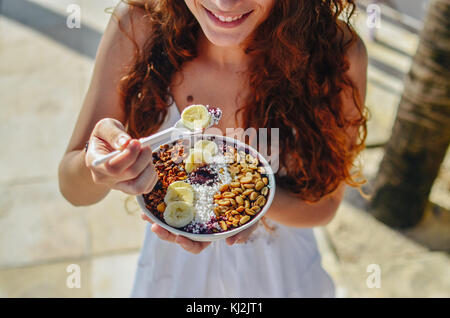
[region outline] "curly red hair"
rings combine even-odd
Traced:
[[[355,158],[364,147],[367,134],[365,105],[360,105],[359,91],[347,74],[349,63],[346,54],[349,48],[357,39],[357,35],[350,26],[349,20],[356,8],[353,0],[276,0],[270,15],[256,30],[245,52],[253,57],[248,74],[251,94],[235,116],[236,121],[239,112],[243,112],[244,129],[251,127],[279,128],[280,144],[281,149],[279,167],[286,170],[286,175],[276,174],[277,184],[309,202],[314,202],[337,189],[342,180],[352,187],[360,187],[366,180],[356,181],[354,177],[361,176],[361,171],[351,174]],[[175,72],[180,70],[183,64],[197,57],[196,35],[200,30],[200,25],[182,0],[162,0],[158,1],[125,1],[138,10],[145,10],[145,19],[152,34],[146,41],[141,51],[136,44],[136,57],[130,72],[121,80],[120,88],[128,132],[134,137],[146,136],[156,131],[161,125],[173,100],[167,89]],[[359,118],[350,120],[344,117],[341,93],[346,87],[351,89]],[[357,140],[352,142],[346,132],[347,128],[357,128]],[[339,22],[338,16],[346,16],[344,23]]]

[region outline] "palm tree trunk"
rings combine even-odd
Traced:
[[[379,171],[374,183],[374,195],[370,203],[370,211],[381,221],[391,226],[401,228],[412,227],[419,222],[428,203],[428,198],[434,181],[438,173],[450,141],[450,0],[431,0],[424,28],[421,33],[419,46],[413,61],[411,69],[406,79],[404,92],[398,110],[391,137],[386,147]]]

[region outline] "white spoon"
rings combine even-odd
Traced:
[[[174,126],[159,132],[147,137],[140,138],[138,141],[144,146],[149,146],[153,150],[159,146],[187,135],[197,134],[203,131],[218,123],[222,115],[222,111],[218,108],[211,108],[207,105],[208,110],[210,114],[210,121],[208,126],[202,129],[192,131],[183,125],[182,118],[176,122]],[[122,152],[122,150],[116,150],[104,156],[93,161],[92,165],[97,166],[104,163],[115,156]]]

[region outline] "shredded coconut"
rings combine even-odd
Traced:
[[[211,185],[197,184],[190,182],[194,190],[194,200],[195,218],[191,224],[195,230],[199,228],[201,223],[205,224],[215,217],[214,207],[218,205],[214,203],[213,197],[219,190],[222,185],[230,183],[232,179],[227,169],[226,158],[220,153],[213,157],[213,161],[209,166],[210,171],[218,176]],[[216,224],[214,225],[220,230],[220,225]]]

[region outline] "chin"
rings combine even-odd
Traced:
[[[242,45],[245,39],[246,38],[242,35],[222,34],[223,33],[218,34],[217,32],[211,32],[205,31],[207,32],[204,32],[207,39],[213,44],[217,46],[224,47],[238,47]]]

